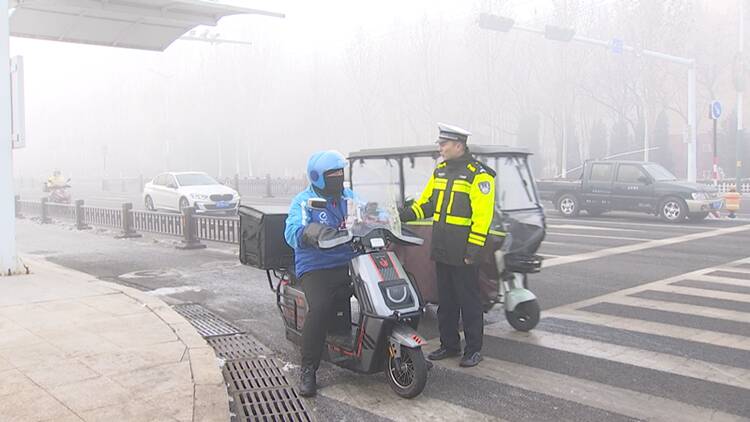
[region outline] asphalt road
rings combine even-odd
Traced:
[[[530,285],[543,307],[543,320],[531,333],[514,332],[498,308],[486,314],[485,360],[478,368],[460,369],[455,360],[441,361],[431,370],[424,394],[411,401],[401,400],[390,391],[383,375],[359,375],[324,363],[319,374],[320,395],[307,403],[319,421],[442,420],[614,421],[625,420],[750,420],[750,221],[707,220],[699,224],[668,225],[651,216],[626,214],[594,218],[564,219],[550,211],[548,233],[540,253],[546,256],[543,272],[531,276]],[[175,250],[177,239],[147,236],[139,239],[114,239],[114,233],[106,230],[79,232],[67,224],[41,225],[30,219],[18,220],[18,242],[22,253],[44,256],[50,261],[159,295],[168,303],[198,302],[256,336],[282,360],[296,365],[300,355],[284,337],[283,326],[264,272],[238,264],[236,246],[212,244],[208,249],[193,251]],[[429,350],[437,346],[434,316],[428,314],[419,329],[430,341]],[[296,380],[295,368],[290,370],[290,378]]]

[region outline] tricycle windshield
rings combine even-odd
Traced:
[[[346,226],[353,236],[364,236],[376,229],[385,229],[397,236],[401,236],[401,223],[395,201],[389,200],[384,203],[371,202],[363,203],[354,203],[348,210]]]
[[[504,211],[531,209],[540,207],[536,191],[536,187],[528,163],[526,156],[518,155],[512,155],[510,156],[502,156],[494,158],[487,158],[487,164],[493,167],[497,174],[496,179],[497,206]]]

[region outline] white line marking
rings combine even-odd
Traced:
[[[610,248],[579,254],[560,257],[545,261],[542,268],[548,268],[553,266],[601,258],[614,255],[628,253],[685,242],[729,234],[737,233],[750,230],[750,225],[739,226],[719,229],[706,232],[694,233],[686,235],[664,239],[652,240],[647,242]]]
[[[594,238],[603,239],[622,240],[626,240],[644,242],[648,242],[654,239],[639,238],[631,237],[607,236],[600,235],[580,234],[573,233],[551,232],[547,231],[546,236],[562,236],[575,237]]]

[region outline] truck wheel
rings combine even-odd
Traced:
[[[675,223],[683,221],[687,216],[687,206],[683,199],[673,197],[669,197],[662,202],[659,209],[660,217],[667,222]]]
[[[574,195],[570,194],[564,194],[558,199],[557,206],[558,211],[566,217],[577,217],[580,212],[580,209],[578,199]]]

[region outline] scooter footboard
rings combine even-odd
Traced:
[[[427,344],[427,341],[412,328],[404,325],[398,324],[393,329],[390,336],[391,342],[411,348],[415,348],[423,346]]]

